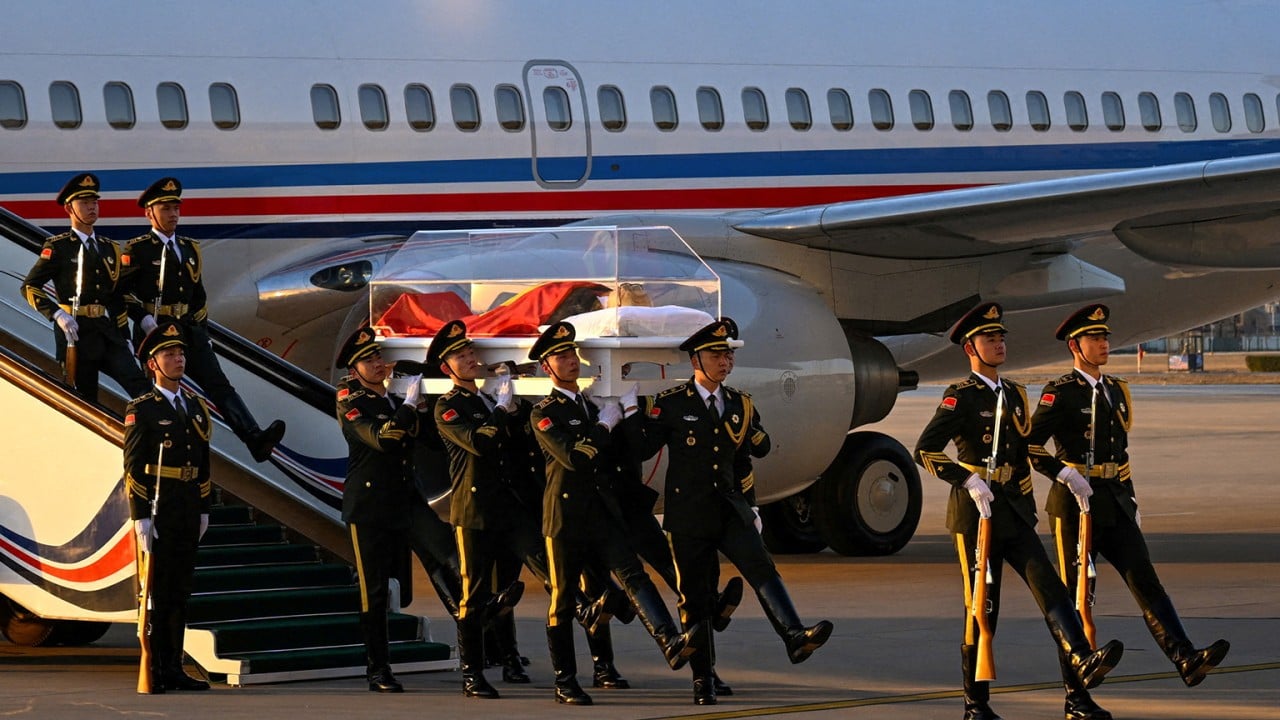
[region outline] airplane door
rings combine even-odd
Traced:
[[[585,92],[577,71],[565,62],[552,60],[535,60],[526,64],[524,71],[525,89],[529,107],[533,175],[540,185],[551,188],[571,188],[580,186],[587,180],[591,166],[590,141]]]

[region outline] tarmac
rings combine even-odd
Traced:
[[[531,660],[532,685],[504,685],[495,669],[488,673],[503,694],[500,700],[465,699],[456,671],[401,675],[407,691],[401,695],[373,695],[359,679],[302,682],[157,696],[135,695],[138,653],[132,625],[117,625],[99,642],[84,648],[27,649],[0,642],[0,717],[81,718],[277,718],[281,717],[476,718],[748,718],[790,715],[811,720],[845,718],[895,720],[961,717],[959,651],[963,606],[954,548],[943,524],[948,485],[925,475],[923,515],[916,535],[903,551],[891,557],[851,558],[827,552],[775,558],[801,614],[808,622],[829,618],[837,627],[829,643],[802,665],[791,665],[753,597],[745,600],[727,630],[717,636],[718,674],[736,690],[714,707],[693,706],[688,671],[670,672],[640,625],[613,625],[618,667],[634,687],[628,690],[591,690],[597,704],[583,709],[555,705],[543,631],[545,602],[532,591],[516,610],[522,650]],[[1280,384],[1135,384],[1131,453],[1144,530],[1158,570],[1194,642],[1201,647],[1222,636],[1233,644],[1224,664],[1199,687],[1187,689],[1155,645],[1119,577],[1101,561],[1096,617],[1100,641],[1116,637],[1126,644],[1124,659],[1093,697],[1118,718],[1153,720],[1198,718],[1280,720],[1280,484],[1275,479],[1275,433],[1280,427]],[[1004,592],[1000,626],[995,641],[998,679],[993,685],[992,706],[1006,719],[1062,718],[1062,687],[1049,635],[1026,589],[1010,574]],[[910,448],[940,399],[942,386],[927,386],[902,395],[891,417],[869,428],[889,433]],[[452,627],[433,598],[422,597],[408,609],[431,618],[436,639],[451,640]],[[578,634],[579,676],[590,684],[590,658]],[[1036,491],[1041,503],[1049,481],[1038,477]]]

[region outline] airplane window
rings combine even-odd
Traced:
[[[669,87],[661,86],[654,86],[650,92],[651,111],[655,125],[661,131],[674,131],[678,124],[678,116],[675,96]]]
[[[321,130],[333,130],[339,128],[341,121],[339,99],[335,89],[331,85],[321,84],[312,85],[310,95],[314,122]]]
[[[742,91],[742,100],[745,123],[750,130],[757,131],[764,131],[769,127],[769,121],[766,96],[761,89],[749,86]]]
[[[184,129],[188,124],[188,108],[184,90],[181,85],[171,82],[164,82],[157,85],[156,94],[160,120],[163,127],[170,129]]]
[[[1122,131],[1125,127],[1125,120],[1122,100],[1118,94],[1114,92],[1109,91],[1103,93],[1101,97],[1102,101],[1104,123],[1109,130],[1116,131]]]
[[[868,94],[872,122],[874,127],[879,130],[891,130],[894,125],[894,118],[891,99],[889,93],[882,89],[871,89]]]
[[[1162,126],[1162,118],[1157,97],[1152,92],[1141,92],[1138,97],[1140,116],[1141,122],[1144,128],[1149,131],[1158,131]]]
[[[51,83],[49,89],[52,117],[56,127],[63,129],[76,129],[82,124],[81,106],[78,91],[74,84],[64,81],[56,81]]]
[[[136,123],[136,116],[132,93],[127,84],[120,82],[107,82],[103,88],[105,110],[108,124],[115,129],[131,129]]]
[[[1231,119],[1228,101],[1226,97],[1221,93],[1214,93],[1210,95],[1210,107],[1212,122],[1213,126],[1217,132],[1224,133],[1231,131]]]
[[[952,90],[948,97],[953,127],[957,130],[968,131],[974,127],[974,120],[971,101],[969,95],[961,90]]]
[[[12,81],[0,81],[0,127],[7,129],[21,129],[27,124],[27,113],[24,94],[21,85]]]
[[[987,98],[992,127],[998,131],[1009,131],[1012,127],[1012,119],[1011,106],[1007,96],[1003,91],[994,90],[989,92]]]
[[[240,113],[236,91],[232,85],[225,83],[212,83],[209,88],[209,96],[212,121],[217,128],[224,130],[234,130],[240,123]],[[336,111],[336,94],[335,96],[335,113]]]
[[[1064,104],[1066,112],[1066,123],[1071,130],[1079,132],[1088,129],[1088,116],[1086,103],[1082,94],[1077,91],[1067,91],[1064,95]]]
[[[908,96],[910,112],[913,124],[917,130],[931,130],[934,125],[934,117],[931,99],[927,92],[918,89],[910,91]]]
[[[359,108],[363,124],[370,130],[385,130],[389,124],[389,113],[385,93],[379,85],[373,84],[361,84],[358,89]]]
[[[833,128],[838,131],[848,131],[854,127],[854,116],[850,97],[844,89],[832,88],[827,92],[827,98],[831,123]]]
[[[807,93],[799,88],[789,88],[785,94],[785,99],[789,122],[794,130],[806,131],[812,127],[812,118],[810,105]]]
[[[1174,97],[1175,111],[1179,128],[1184,132],[1193,132],[1197,129],[1198,124],[1194,100],[1190,94],[1183,92],[1177,92]]]
[[[433,129],[436,121],[432,94],[427,86],[420,84],[410,84],[405,86],[404,95],[407,122],[413,130],[423,132]]]
[[[601,124],[607,130],[613,132],[622,131],[626,126],[626,118],[625,101],[621,90],[614,86],[605,85],[599,88],[597,95]]]
[[[1262,101],[1258,95],[1252,93],[1248,93],[1243,96],[1243,102],[1245,113],[1246,126],[1251,133],[1259,133],[1264,130],[1265,122]]]
[[[572,125],[572,110],[569,96],[564,88],[556,86],[549,86],[544,88],[543,95],[544,109],[548,125],[555,131],[567,131]]]
[[[511,132],[517,132],[523,129],[525,125],[525,115],[521,93],[512,85],[501,85],[495,88],[495,103],[497,111],[499,125],[505,130]],[[554,127],[554,120],[552,115],[548,113],[548,121]],[[544,105],[546,97],[544,92]]]
[[[1033,130],[1042,132],[1048,130],[1051,126],[1049,107],[1046,96],[1041,91],[1029,91],[1026,95],[1026,100],[1029,122]]]
[[[712,131],[720,131],[724,125],[724,113],[720,95],[713,87],[699,87],[696,93],[697,106],[700,123],[705,130]]]
[[[450,104],[455,126],[460,130],[468,132],[475,131],[479,128],[481,122],[477,95],[472,87],[464,85],[453,85],[450,90]]]

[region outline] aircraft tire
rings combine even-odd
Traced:
[[[819,552],[828,545],[820,535],[812,520],[811,488],[807,488],[799,493],[779,501],[760,507],[763,528],[762,535],[767,548],[774,554],[798,554]]]
[[[902,549],[912,537],[918,525],[923,501],[920,477],[912,457],[898,441],[882,433],[864,431],[849,433],[838,456],[811,489],[813,500],[813,521],[820,535],[832,549],[843,555],[862,556],[890,555]]]
[[[11,642],[16,645],[31,647],[50,646],[50,637],[53,633],[56,622],[35,615],[20,605],[7,598],[0,597],[0,631]]]
[[[53,630],[46,642],[49,645],[58,645],[74,647],[89,645],[102,638],[111,627],[111,623],[106,622],[90,621],[59,620],[54,622]]]

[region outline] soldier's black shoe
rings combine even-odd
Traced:
[[[1196,650],[1188,643],[1188,647],[1179,657],[1175,657],[1174,662],[1185,684],[1189,687],[1193,687],[1202,682],[1206,675],[1224,659],[1230,648],[1230,643],[1223,639],[1219,639],[1207,648]]]
[[[585,692],[574,678],[563,681],[557,681],[555,685],[555,696],[556,702],[560,704],[577,705],[592,705],[594,700]]]
[[[502,678],[505,683],[514,684],[527,684],[531,683],[531,678],[524,669],[522,659],[518,654],[510,657],[502,663]]]
[[[732,687],[723,681],[713,669],[712,674],[712,681],[716,696],[732,696],[734,693]]]
[[[787,649],[789,658],[792,664],[797,664],[806,660],[811,654],[828,640],[833,630],[833,623],[823,620],[811,627],[792,630],[788,630],[784,639]]]
[[[713,705],[717,704],[716,692],[712,678],[708,677],[695,678],[693,682],[693,694],[694,704],[699,705]]]
[[[477,697],[487,699],[496,699],[500,697],[498,692],[487,680],[482,673],[464,674],[463,677],[463,692],[465,697]]]
[[[595,662],[593,669],[593,686],[602,689],[630,689],[630,684],[618,671],[615,665],[611,662]]]
[[[1091,689],[1101,684],[1106,675],[1117,665],[1123,654],[1124,648],[1123,644],[1113,639],[1092,653],[1071,653],[1071,666],[1086,689]]]
[[[724,631],[730,623],[732,615],[742,600],[744,587],[742,578],[735,576],[728,581],[716,601],[712,623],[714,630],[718,632]]]
[[[254,460],[258,462],[264,462],[271,457],[272,451],[282,438],[285,432],[285,423],[281,420],[275,420],[267,428],[256,433],[245,440]]]
[[[668,628],[666,632],[658,638],[664,656],[672,670],[677,670],[684,666],[688,660],[699,648],[698,640],[704,628],[703,623],[699,623],[683,633],[676,633]]]
[[[1001,716],[995,713],[986,702],[966,702],[965,709],[964,720],[1002,720]]]
[[[165,690],[178,691],[205,691],[210,689],[209,683],[189,676],[180,669],[166,671],[163,675],[161,685]]]
[[[1069,692],[1066,697],[1064,705],[1064,712],[1065,720],[1112,720],[1112,714],[1096,704],[1087,692]]]
[[[389,667],[384,666],[371,672],[368,677],[368,686],[370,691],[385,693],[403,693],[403,686],[397,680]]]

